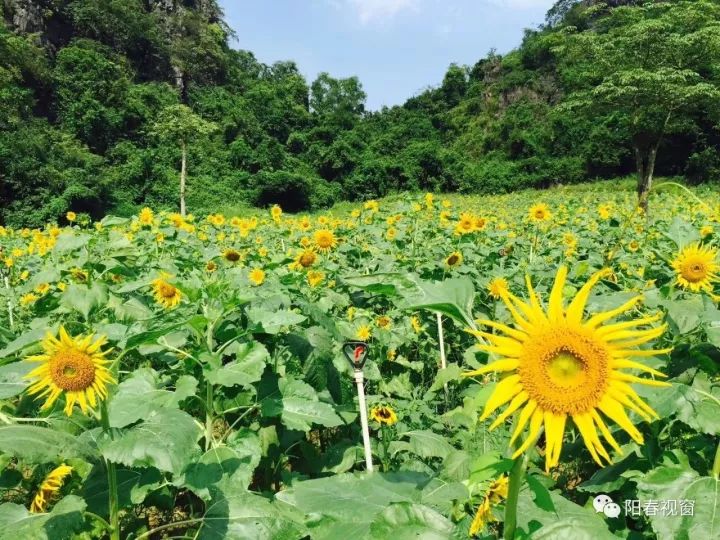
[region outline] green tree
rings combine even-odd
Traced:
[[[186,216],[186,204],[185,200],[186,190],[188,145],[200,138],[209,135],[217,129],[216,125],[203,119],[192,111],[189,107],[181,104],[168,106],[162,110],[152,128],[152,133],[162,140],[174,141],[179,145],[181,153],[181,164],[179,185],[180,199],[180,209],[181,215]]]
[[[720,59],[720,4],[709,0],[650,4],[642,7],[621,7],[611,10],[595,21],[590,29],[570,36],[554,50],[561,56],[561,75],[573,91],[564,107],[579,109],[599,118],[611,115],[622,117],[630,137],[638,176],[637,188],[639,205],[646,211],[659,147],[666,133],[686,129],[696,111],[717,112],[720,91],[710,77]]]

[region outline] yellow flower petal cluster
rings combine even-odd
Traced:
[[[101,351],[102,346],[107,342],[103,335],[94,340],[94,335],[71,337],[62,326],[57,338],[48,332],[42,343],[44,353],[26,358],[27,361],[40,362],[39,366],[26,375],[27,380],[34,380],[28,388],[28,394],[46,398],[41,410],[48,410],[61,395],[65,396],[65,414],[70,416],[76,402],[80,407],[83,413],[87,414],[89,408],[95,408],[99,402],[108,396],[107,385],[116,383],[107,366],[109,362],[105,357],[111,350]]]
[[[612,461],[599,437],[598,431],[616,452],[621,453],[621,449],[607,426],[607,419],[615,422],[637,442],[642,444],[643,438],[626,413],[627,408],[647,421],[657,418],[655,411],[647,405],[629,384],[634,383],[656,386],[669,386],[664,382],[644,378],[622,371],[626,369],[642,371],[654,377],[666,377],[662,373],[630,358],[666,354],[671,349],[657,350],[635,348],[661,336],[667,325],[640,329],[657,321],[660,317],[654,316],[607,324],[611,320],[633,308],[642,297],[635,297],[617,308],[584,318],[584,312],[591,290],[608,271],[596,272],[580,289],[567,306],[562,298],[568,269],[559,267],[549,298],[547,309],[543,308],[528,278],[527,283],[529,301],[524,301],[506,291],[502,291],[501,298],[514,319],[513,327],[489,320],[479,321],[484,325],[497,330],[498,334],[469,330],[483,341],[479,348],[500,358],[485,367],[466,373],[473,376],[494,372],[504,375],[487,401],[481,420],[485,419],[503,405],[508,405],[489,428],[494,429],[513,413],[520,412],[509,444],[512,444],[528,426],[528,436],[515,452],[513,459],[524,452],[535,442],[544,424],[546,444],[546,471],[559,463],[566,421],[572,419],[594,460],[602,466]]]

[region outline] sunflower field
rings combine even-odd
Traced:
[[[66,225],[0,232],[0,539],[360,539],[365,538],[720,539],[720,297],[718,249],[720,195],[666,183],[652,195],[648,216],[639,211],[628,182],[606,183],[490,197],[405,195],[310,215],[289,215],[277,207],[244,216],[187,216],[145,208],[133,218],[107,217],[98,223],[69,212]],[[351,364],[342,353],[348,340],[368,343],[363,371],[373,471],[366,470],[358,397]]]

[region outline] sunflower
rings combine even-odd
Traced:
[[[230,248],[223,250],[222,256],[225,260],[232,263],[238,262],[242,257],[242,256],[237,250]]]
[[[310,249],[306,249],[300,252],[299,252],[295,260],[291,265],[292,269],[308,268],[312,266],[316,262],[317,258],[317,254]]]
[[[276,204],[276,205],[272,206],[271,210],[270,211],[272,219],[276,222],[278,222],[283,212],[280,206]]]
[[[568,269],[562,265],[558,270],[549,298],[547,311],[543,309],[528,277],[529,304],[503,290],[501,297],[515,321],[515,328],[487,320],[479,322],[500,331],[502,335],[472,330],[468,331],[489,342],[479,345],[481,350],[499,355],[501,359],[464,375],[473,376],[493,372],[505,374],[486,404],[481,420],[485,419],[500,406],[510,403],[489,428],[494,429],[511,414],[522,407],[510,444],[514,443],[529,422],[529,435],[514,454],[513,459],[527,450],[535,441],[544,422],[546,443],[546,471],[559,463],[565,425],[568,415],[572,418],[594,460],[603,467],[602,457],[608,464],[611,460],[598,435],[598,428],[606,440],[619,454],[621,450],[600,413],[616,423],[640,445],[644,439],[625,413],[625,406],[648,421],[658,416],[627,383],[638,383],[653,386],[668,386],[668,383],[624,373],[620,369],[637,369],[658,377],[665,375],[629,358],[664,354],[672,349],[659,350],[637,349],[632,347],[654,340],[664,332],[666,325],[642,330],[635,328],[657,321],[659,316],[648,317],[606,325],[604,323],[633,308],[643,297],[637,296],[616,309],[596,314],[583,322],[583,311],[592,288],[609,270],[598,271],[582,287],[566,308],[562,296]]]
[[[680,252],[672,263],[673,268],[677,273],[677,283],[686,289],[696,292],[704,290],[709,292],[712,288],[712,283],[718,279],[717,273],[720,267],[717,263],[717,249],[705,246],[695,243],[686,247]]]
[[[45,295],[50,289],[50,285],[47,283],[40,283],[35,287],[34,291],[39,294],[41,295]]]
[[[467,234],[471,233],[475,231],[475,218],[472,214],[467,212],[462,212],[460,217],[455,227],[455,234]]]
[[[167,275],[164,275],[152,281],[153,290],[156,302],[166,308],[170,309],[175,307],[181,302],[182,294],[180,290],[166,281]]]
[[[72,413],[74,404],[78,403],[83,413],[87,415],[88,405],[93,409],[98,402],[107,397],[107,383],[116,383],[107,367],[109,361],[104,357],[111,350],[101,351],[101,347],[107,342],[105,336],[100,336],[93,341],[94,335],[71,337],[62,326],[59,331],[59,339],[47,332],[42,344],[45,353],[25,358],[30,361],[43,363],[26,375],[26,379],[36,379],[28,388],[28,394],[47,398],[40,409],[45,410],[51,407],[61,394],[65,393],[66,403],[64,411],[69,417]]]
[[[68,222],[72,223],[76,221],[77,219],[77,215],[75,212],[69,211],[66,214],[66,218]]]
[[[376,324],[379,328],[383,328],[386,329],[390,327],[392,323],[392,322],[391,318],[386,315],[382,315],[376,318]]]
[[[258,268],[253,268],[248,275],[248,279],[256,286],[260,286],[264,282],[265,278],[265,273],[262,269]]]
[[[412,316],[410,320],[410,323],[412,328],[415,333],[420,333],[422,330],[422,326],[418,317],[416,316]]]
[[[374,420],[383,425],[387,425],[389,426],[395,424],[397,421],[397,415],[393,409],[393,408],[388,405],[380,405],[373,407],[370,411],[370,419]]]
[[[138,217],[141,224],[146,225],[153,225],[154,215],[153,210],[145,206],[140,212]]]
[[[458,251],[453,251],[445,260],[445,264],[448,268],[452,268],[458,266],[462,264],[463,258],[462,253]]]
[[[333,248],[337,245],[337,239],[332,231],[328,229],[320,229],[314,232],[313,238],[314,243],[318,250],[326,252]]]
[[[712,234],[713,234],[713,227],[710,225],[704,225],[700,230],[700,234],[702,238],[704,238]]]
[[[491,512],[492,507],[508,497],[509,480],[507,476],[502,476],[491,483],[484,498],[482,503],[479,505],[469,530],[469,536],[475,536],[482,530],[487,523],[493,520]]]
[[[378,212],[379,208],[379,203],[375,200],[369,200],[364,203],[364,209],[373,212]]]
[[[320,284],[325,278],[325,273],[318,271],[309,271],[307,275],[307,280],[310,286],[314,288]]]
[[[312,224],[311,220],[306,216],[303,216],[298,223],[298,228],[302,231],[307,231],[311,228]]]
[[[39,296],[31,292],[30,293],[24,294],[20,299],[20,305],[25,306],[31,305],[39,299]]]
[[[368,341],[371,337],[371,330],[370,326],[366,325],[362,325],[357,328],[356,334],[356,338],[361,341]]]
[[[488,285],[488,289],[491,296],[495,299],[501,298],[502,294],[509,290],[509,285],[506,279],[501,277],[497,277],[490,281]]]
[[[552,215],[547,204],[543,203],[536,203],[530,207],[529,212],[529,217],[531,221],[539,222],[546,221],[550,219]]]
[[[207,262],[205,267],[207,272],[211,273],[217,270],[217,264],[213,261],[212,260]]]
[[[75,281],[80,282],[87,282],[89,277],[87,272],[79,268],[74,268],[70,270],[71,275]]]
[[[51,501],[57,494],[62,487],[66,479],[72,472],[73,468],[64,464],[62,464],[49,473],[43,481],[31,504],[30,512],[35,513],[44,513],[47,503]]]

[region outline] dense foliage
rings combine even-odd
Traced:
[[[719,172],[720,3],[716,0],[665,2],[560,0],[548,14],[547,25],[527,32],[519,48],[503,56],[492,52],[472,66],[451,65],[441,83],[409,99],[404,105],[370,113],[364,109],[365,94],[358,78],[338,79],[323,73],[314,81],[305,81],[293,61],[263,65],[249,52],[229,48],[230,33],[214,0],[4,0],[4,23],[0,23],[0,223],[38,225],[61,216],[69,209],[99,217],[109,212],[128,216],[144,205],[177,209],[181,161],[186,163],[187,203],[192,211],[212,211],[245,203],[259,205],[279,203],[289,211],[323,207],[339,199],[367,199],[406,189],[493,193],[637,172],[648,188],[654,173],[685,177],[694,182],[716,180]],[[168,118],[175,110],[193,113],[180,123],[206,126],[184,143],[168,133]]]
[[[0,308],[0,538],[66,540],[168,538],[301,540],[308,539],[497,538],[596,539],[715,538],[720,526],[720,411],[717,252],[720,200],[716,192],[700,188],[691,195],[670,184],[652,196],[652,220],[637,212],[635,195],[629,183],[570,187],[489,197],[405,197],[364,203],[339,212],[289,217],[278,209],[232,220],[216,213],[195,219],[145,209],[131,218],[107,217],[95,224],[71,213],[72,226],[33,230],[0,228],[1,265]],[[508,444],[515,422],[482,412],[512,377],[489,373],[461,378],[463,370],[483,368],[498,357],[483,346],[485,336],[506,347],[512,340],[489,333],[511,325],[522,329],[507,293],[529,302],[525,276],[530,276],[541,305],[551,307],[560,300],[552,281],[561,264],[570,269],[561,297],[582,296],[581,288],[593,274],[600,279],[586,302],[587,319],[610,309],[620,348],[646,342],[615,389],[626,389],[628,417],[600,404],[608,428],[602,433],[612,464],[600,468],[580,417],[568,422],[557,465],[546,471],[552,432],[527,438],[527,471],[516,478]],[[365,372],[375,473],[366,474],[352,372],[341,351],[344,340],[365,339],[371,346]],[[618,503],[618,517],[594,510],[592,500],[603,493]],[[508,532],[508,508],[514,503],[517,537]],[[578,389],[570,388],[552,399],[561,401]],[[634,515],[622,501],[641,503]],[[670,515],[663,501],[676,505]]]

